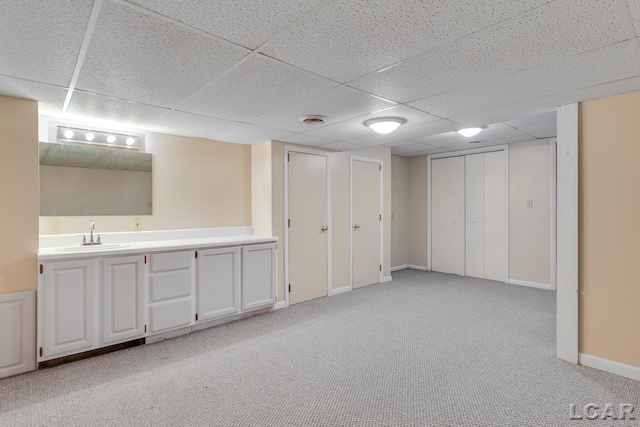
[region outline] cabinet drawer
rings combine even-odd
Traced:
[[[150,268],[152,273],[174,270],[187,269],[191,267],[194,256],[194,251],[180,251],[182,252],[177,252],[154,254],[151,255],[151,263]]]
[[[151,302],[155,302],[163,300],[187,296],[191,295],[192,291],[192,272],[191,268],[186,270],[173,271],[151,275],[150,280],[150,292],[149,297]]]
[[[190,325],[193,319],[192,316],[192,304],[191,299],[184,299],[178,301],[159,304],[150,307],[150,333],[153,333],[178,327]]]

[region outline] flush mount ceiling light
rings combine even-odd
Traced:
[[[486,126],[482,126],[480,127],[473,127],[461,129],[457,131],[460,135],[467,137],[472,137],[477,135],[483,130],[487,127]]]
[[[329,120],[329,118],[325,116],[319,115],[305,115],[299,117],[299,120],[303,122],[304,123],[312,125],[318,125],[327,123]]]
[[[394,131],[406,122],[406,119],[398,117],[381,117],[379,118],[370,119],[364,122],[364,125],[370,128],[374,131],[379,134],[386,134],[390,133]]]
[[[105,131],[101,131],[83,128],[77,128],[59,125],[57,131],[57,140],[67,142],[88,144],[95,145],[106,145],[112,147],[119,147],[136,150],[140,148],[140,136],[123,134]]]

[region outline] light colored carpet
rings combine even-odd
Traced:
[[[640,420],[640,382],[559,361],[555,357],[555,293],[489,281],[413,271],[394,272],[393,282],[372,286],[333,297],[315,300],[285,309],[154,344],[147,345],[0,381],[0,426],[381,426],[495,426],[638,425],[640,421],[621,423],[569,420],[569,405],[633,403]]]

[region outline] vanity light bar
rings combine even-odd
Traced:
[[[62,141],[95,145],[100,145],[112,147],[121,147],[136,150],[140,149],[140,137],[136,135],[130,135],[112,132],[99,131],[95,130],[70,127],[59,125],[57,127],[57,140]]]

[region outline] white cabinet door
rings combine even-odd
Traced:
[[[102,304],[102,343],[107,345],[118,342],[144,337],[144,284],[145,280],[144,255],[103,259]]]
[[[198,321],[213,319],[235,314],[239,312],[241,263],[241,252],[239,247],[233,248],[214,249],[198,251],[197,268],[198,294]]]
[[[96,297],[98,286],[98,279],[96,273],[96,260],[82,260],[78,261],[55,262],[43,264],[43,271],[44,279],[41,291],[44,295],[44,303],[41,312],[44,322],[44,335],[40,341],[43,347],[43,354],[39,360],[46,360],[91,349],[97,344],[95,329],[98,310]]]
[[[148,307],[148,318],[149,324],[148,333],[152,334],[189,326],[195,322],[195,251],[179,251],[165,253],[151,254],[150,261],[149,290],[147,299]]]
[[[485,190],[484,177],[484,153],[466,156],[465,166],[466,184],[466,248],[465,271],[467,276],[480,278],[484,278],[485,249],[484,222],[484,194]]]
[[[242,311],[248,311],[269,306],[275,303],[276,299],[276,279],[277,257],[276,244],[265,244],[263,245],[247,246],[242,248],[242,290],[241,303]]]

